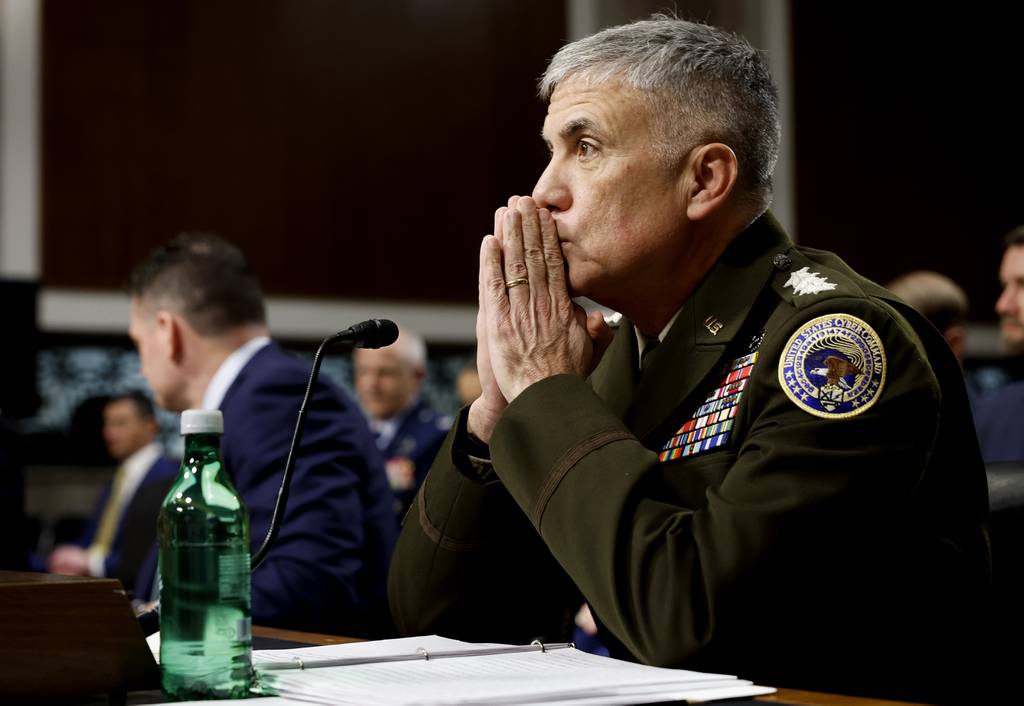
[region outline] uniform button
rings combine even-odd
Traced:
[[[777,269],[785,271],[789,269],[791,265],[791,260],[788,255],[780,253],[774,256],[772,263]]]

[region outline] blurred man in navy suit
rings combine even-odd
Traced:
[[[396,342],[390,346],[378,349],[357,349],[353,355],[355,386],[361,405],[386,461],[386,470],[389,483],[396,496],[395,511],[399,519],[403,517],[451,427],[452,420],[431,408],[419,395],[426,372],[426,347],[422,337],[407,328],[402,328]]]
[[[159,249],[134,270],[130,283],[132,298],[130,334],[140,353],[142,371],[161,406],[178,411],[190,408],[220,409],[225,417],[221,452],[226,466],[249,511],[254,552],[267,533],[295,423],[308,378],[309,364],[285,353],[270,338],[260,283],[239,249],[213,234],[183,234]],[[253,623],[281,627],[370,636],[386,632],[385,580],[396,530],[392,512],[393,497],[387,485],[380,455],[360,412],[344,392],[321,378],[310,400],[302,444],[298,450],[288,506],[275,545],[252,579]]]
[[[1020,422],[1024,407],[1024,381],[1021,377],[1021,370],[1024,366],[1024,224],[1013,229],[1005,238],[1005,249],[998,274],[1003,289],[995,305],[995,310],[999,318],[1001,335],[1005,349],[1013,356],[1004,363],[1010,382],[982,400],[975,411],[977,429],[984,459],[988,463],[1024,461],[1024,428]]]
[[[120,463],[111,481],[105,489],[85,530],[76,543],[58,546],[49,556],[47,567],[50,572],[60,574],[119,578],[127,590],[132,590],[135,578],[155,538],[156,516],[158,508],[176,473],[178,464],[165,457],[156,439],[158,427],[152,402],[142,392],[135,391],[111,398],[103,407],[103,436],[110,455]]]

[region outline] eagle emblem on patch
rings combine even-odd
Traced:
[[[876,402],[884,388],[887,360],[879,335],[863,320],[847,314],[829,314],[808,322],[791,337],[783,350],[778,369],[779,382],[788,397],[800,408],[814,415],[826,418],[846,418],[862,413]]]

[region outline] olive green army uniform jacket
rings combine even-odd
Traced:
[[[921,317],[882,288],[858,276],[833,254],[794,246],[770,216],[763,216],[738,237],[693,294],[640,374],[634,328],[626,321],[589,381],[562,374],[529,386],[505,411],[489,442],[491,466],[466,458],[465,411],[450,434],[405,522],[389,575],[390,602],[397,625],[406,634],[436,633],[492,643],[567,638],[582,600],[588,601],[613,652],[650,664],[728,672],[774,685],[908,697],[931,696],[925,680],[957,667],[976,635],[990,574],[986,533],[987,487],[960,370],[942,337]]]

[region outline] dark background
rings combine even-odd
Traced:
[[[1024,66],[1020,46],[1021,11],[1011,4],[827,3],[796,0],[793,7],[794,75],[796,90],[796,149],[798,228],[800,243],[836,251],[861,273],[882,283],[910,269],[934,269],[956,280],[969,294],[973,320],[994,321],[993,307],[1000,290],[997,274],[1005,233],[1024,221],[1024,137],[1016,104]]]
[[[564,2],[539,0],[331,2],[95,0],[45,3],[43,81],[43,285],[107,289],[120,286],[130,266],[153,247],[181,229],[215,229],[244,245],[271,294],[474,302],[477,241],[491,226],[491,213],[509,194],[529,192],[546,156],[537,136],[545,110],[534,97],[534,80],[567,35]],[[960,282],[971,298],[974,320],[992,321],[1002,234],[1024,220],[1023,140],[1013,105],[1020,82],[1019,12],[990,2],[945,8],[923,3],[827,3],[797,0],[792,5],[795,130],[796,173],[797,233],[800,243],[835,250],[865,275],[882,282],[908,269],[933,268]],[[711,2],[692,3],[690,17],[728,22]]]
[[[538,134],[545,110],[535,96],[534,80],[566,37],[563,6],[542,0],[434,2],[405,0],[276,2],[243,0],[46,2],[43,17],[43,284],[51,286],[115,288],[150,249],[183,229],[213,229],[244,246],[269,293],[295,295],[475,301],[479,238],[491,228],[493,210],[512,193],[529,192],[546,155]]]

